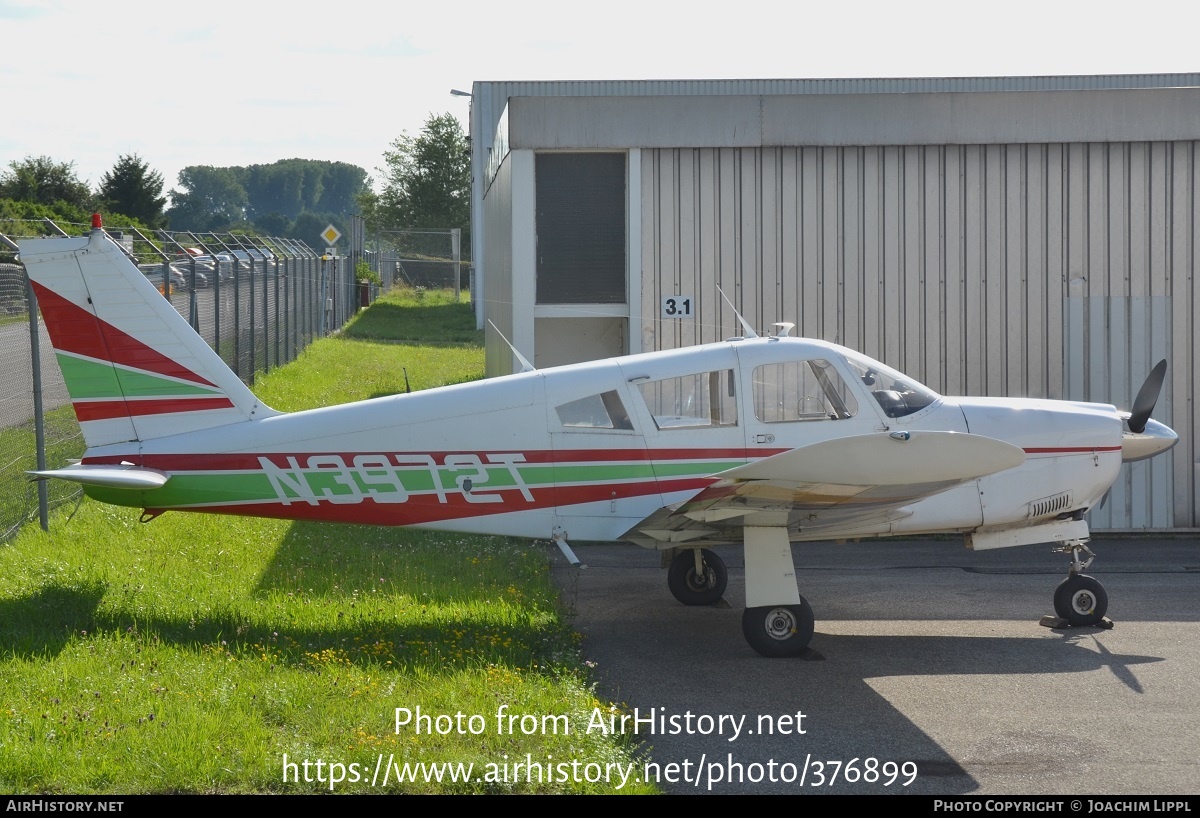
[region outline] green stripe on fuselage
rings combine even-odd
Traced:
[[[312,469],[275,466],[275,480],[265,472],[193,472],[172,474],[165,487],[148,491],[89,486],[85,492],[95,499],[116,505],[153,508],[174,508],[254,502],[314,503],[322,501],[350,503],[372,498],[380,502],[405,502],[408,495],[435,495],[439,492],[429,466],[392,466],[386,470],[376,466]],[[486,483],[473,478],[471,491],[477,495],[506,490],[594,484],[637,483],[666,478],[704,477],[739,464],[743,461],[659,462],[638,461],[623,463],[519,464],[519,483],[505,465],[485,464]],[[437,465],[442,494],[449,496],[461,493],[459,479],[477,477],[476,467],[455,468]]]

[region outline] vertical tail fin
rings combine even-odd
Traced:
[[[57,238],[20,241],[20,259],[28,273],[88,447],[151,439],[278,414],[259,401],[113,242],[98,228],[85,238]]]

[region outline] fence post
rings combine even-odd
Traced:
[[[280,278],[279,259],[276,255],[273,263],[274,313],[274,354],[276,367],[280,366],[280,347],[281,329],[280,324],[286,321],[286,315],[280,316]],[[283,330],[284,338],[287,330]]]
[[[46,470],[46,456],[41,368],[40,361],[40,341],[38,327],[38,311],[35,293],[30,280],[26,275],[27,300],[29,315],[30,341],[32,368],[36,462],[38,471]],[[48,531],[48,487],[44,478],[37,481],[39,524],[44,531]]]
[[[461,228],[452,228],[451,233],[453,268],[454,281],[455,303],[458,304],[461,300],[460,280],[461,278]]]
[[[250,319],[249,340],[248,346],[249,350],[249,382],[252,386],[255,380],[256,364],[256,331],[255,327],[256,317],[255,268],[254,258],[249,257],[249,284],[248,288],[249,300],[248,314]]]
[[[270,275],[265,255],[262,261],[262,283],[263,291],[262,295],[263,345],[263,373],[270,372],[271,343],[270,306]]]
[[[327,271],[329,262],[323,259],[320,262],[321,271],[319,305],[320,312],[319,337],[324,337],[326,333],[326,313]]]
[[[243,281],[241,271],[241,261],[235,255],[233,259],[234,281],[234,297],[233,301],[234,317],[233,331],[234,335],[234,350],[235,372],[244,379],[244,374],[241,362],[242,343],[241,334],[241,293]]]

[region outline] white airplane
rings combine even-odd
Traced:
[[[143,521],[172,510],[405,526],[554,540],[575,563],[567,540],[626,541],[664,552],[669,590],[684,605],[713,604],[726,591],[727,569],[709,545],[741,542],[745,557],[744,637],[763,656],[792,656],[804,651],[815,629],[812,609],[798,592],[790,542],[956,532],[975,550],[1056,542],[1070,558],[1069,574],[1054,593],[1054,610],[1073,626],[1098,625],[1108,608],[1103,586],[1083,573],[1093,558],[1084,513],[1101,502],[1124,462],[1147,458],[1172,448],[1176,433],[1149,418],[1161,386],[1166,361],[1154,369],[1128,414],[1109,405],[1046,400],[945,397],[869,357],[833,344],[801,338],[756,336],[743,319],[745,338],[553,368],[527,371],[505,377],[288,414],[262,405],[97,225],[88,237],[29,240],[19,245],[88,447],[81,462],[32,474],[78,482],[96,500],[143,509]]]

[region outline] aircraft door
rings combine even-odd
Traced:
[[[854,389],[830,356],[822,357],[819,351],[808,354],[782,346],[759,346],[738,349],[740,366],[746,386],[742,399],[748,455],[759,457],[809,445],[833,438],[870,433],[878,424],[873,412],[863,411],[859,403],[859,390]]]
[[[547,373],[547,421],[551,437],[557,525],[573,540],[615,540],[662,505],[640,426],[629,409],[630,393],[617,365],[611,361],[585,367]]]
[[[649,459],[664,505],[675,503],[689,498],[712,482],[712,474],[746,463],[745,433],[739,417],[737,359],[732,348],[709,348],[681,350],[671,355],[622,360],[621,368],[629,387],[635,422],[643,432]]]

